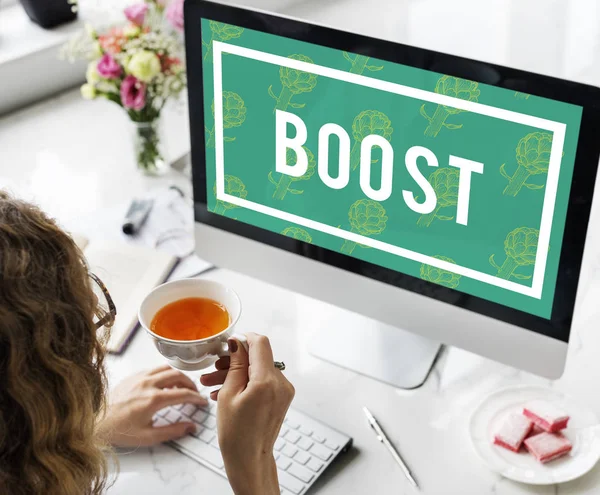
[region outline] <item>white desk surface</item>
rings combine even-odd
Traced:
[[[362,416],[361,405],[369,405],[409,464],[422,487],[422,494],[435,495],[597,494],[600,490],[600,466],[579,480],[559,486],[531,487],[504,480],[484,467],[471,448],[467,435],[467,421],[471,410],[489,393],[512,384],[543,384],[568,393],[600,414],[600,359],[600,335],[596,323],[599,311],[600,282],[596,228],[598,214],[592,215],[592,241],[588,245],[584,270],[593,275],[582,291],[564,378],[552,383],[456,349],[446,349],[424,386],[414,391],[401,391],[311,357],[304,348],[310,331],[302,326],[302,314],[322,311],[322,304],[232,272],[217,270],[205,276],[232,285],[245,301],[240,330],[255,330],[270,336],[277,358],[287,362],[287,374],[297,389],[294,406],[353,436],[355,448],[319,482],[313,493],[348,495],[353,494],[415,494],[388,453],[376,439]],[[124,208],[131,198],[154,188],[175,184],[190,190],[186,177],[174,172],[160,179],[144,178],[135,171],[128,122],[121,110],[107,102],[83,102],[75,90],[0,120],[0,187],[8,186],[39,203],[47,211],[58,218],[66,228],[91,236],[119,237],[119,223],[114,223],[115,209]],[[110,495],[231,494],[227,481],[168,447],[160,446],[119,455],[120,473]],[[108,364],[112,382],[130,373],[159,364],[162,359],[140,331],[122,357],[111,357]],[[167,136],[170,149],[177,155],[186,150],[188,137],[186,108],[169,108],[166,112]],[[581,72],[575,77],[576,61],[561,59],[562,73],[582,80],[599,79],[592,65],[579,66]],[[423,9],[413,8],[413,17]],[[547,7],[545,13],[552,14],[553,8]],[[505,62],[501,53],[496,61]],[[510,3],[496,0],[495,5]]]

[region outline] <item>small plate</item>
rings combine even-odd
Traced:
[[[519,482],[535,485],[547,485],[568,482],[585,474],[593,468],[600,458],[600,428],[598,418],[592,410],[582,406],[563,394],[551,389],[535,386],[517,386],[497,391],[485,399],[477,408],[472,415],[469,426],[469,432],[475,451],[489,468],[507,478]],[[524,450],[517,454],[493,444],[493,437],[506,415],[512,412],[521,412],[524,403],[536,399],[542,399],[553,403],[568,412],[571,418],[567,429],[563,432],[573,445],[573,449],[569,455],[546,464],[542,464]]]

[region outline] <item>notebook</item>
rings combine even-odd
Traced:
[[[138,326],[138,309],[145,296],[155,287],[166,281],[179,262],[177,257],[166,252],[153,249],[145,246],[115,241],[91,241],[75,234],[73,238],[83,252],[87,260],[91,271],[99,277],[106,286],[116,306],[117,314],[107,346],[110,353],[122,353]]]

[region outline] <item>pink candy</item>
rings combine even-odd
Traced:
[[[501,446],[514,452],[518,452],[524,440],[530,432],[534,424],[524,416],[515,413],[508,416],[505,420],[500,429],[494,436],[494,444]]]
[[[526,448],[540,463],[546,463],[564,456],[572,450],[572,445],[570,441],[560,433],[550,433],[544,432],[532,437],[527,438],[524,442]]]
[[[526,404],[521,413],[510,413],[494,436],[493,443],[516,453],[520,450],[523,443],[528,451],[541,463],[546,463],[564,456],[572,450],[572,444],[560,431],[566,428],[570,418],[568,414],[554,405],[544,401],[536,400]]]

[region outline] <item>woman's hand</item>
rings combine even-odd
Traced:
[[[229,339],[231,358],[221,358],[217,363],[217,371],[201,377],[201,383],[206,386],[223,385],[221,389],[212,393],[211,398],[218,399],[218,412],[217,417],[219,441],[229,481],[236,495],[275,495],[280,493],[275,462],[273,455],[273,449],[283,421],[295,393],[292,385],[279,370],[275,368],[270,343],[266,337],[250,333],[247,336],[249,353],[235,340]]]
[[[151,419],[158,410],[175,404],[188,403],[204,407],[208,401],[199,394],[195,385],[188,377],[166,364],[153,370],[139,373],[124,380],[113,390],[106,415],[99,423],[98,432],[101,438],[116,447],[130,447],[147,446],[179,438],[195,431],[194,423],[180,422],[166,426],[154,427]]]

